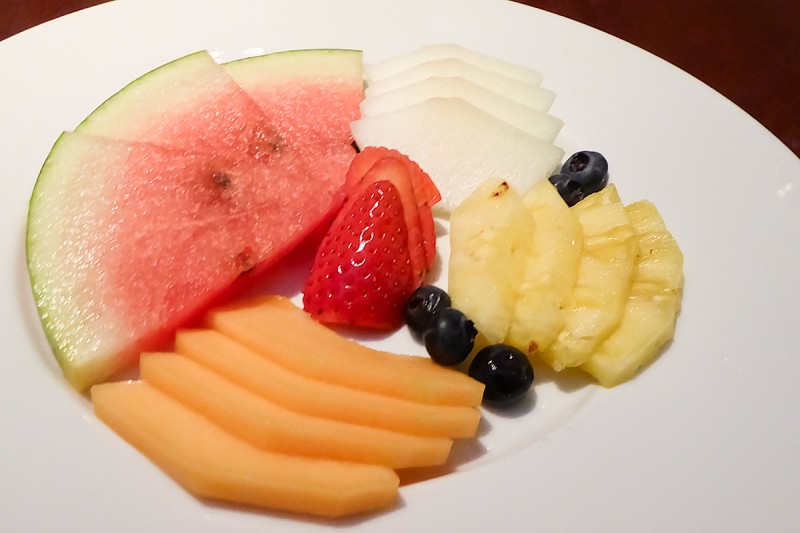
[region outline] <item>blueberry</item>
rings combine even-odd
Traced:
[[[469,376],[485,384],[484,402],[501,407],[510,405],[517,402],[528,392],[532,385],[534,377],[533,369],[526,355],[519,350],[510,346],[502,344],[496,344],[485,347],[478,352],[470,365],[468,372]]]
[[[443,308],[434,323],[423,335],[424,344],[432,360],[440,365],[449,366],[455,365],[465,360],[472,350],[477,332],[473,322],[468,319],[463,313],[451,307]]]
[[[422,286],[415,290],[406,302],[404,310],[404,315],[405,321],[411,331],[417,335],[422,336],[426,330],[430,328],[435,322],[442,310],[451,306],[451,300],[448,294],[443,290],[435,286],[429,285]]]
[[[601,190],[605,187],[608,181],[608,165],[607,161],[603,155],[597,152],[591,151],[580,151],[570,156],[561,168],[561,173],[568,175],[578,183],[583,193],[584,197]]]
[[[574,180],[571,175],[560,173],[550,177],[549,180],[555,187],[558,192],[569,208],[574,205],[584,198],[584,194],[578,182]]]

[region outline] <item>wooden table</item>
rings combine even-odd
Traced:
[[[637,45],[671,62],[709,85],[738,105],[768,128],[800,157],[800,60],[796,55],[800,50],[800,0],[672,0],[668,2],[646,2],[636,0],[516,0],[521,3],[550,11],[587,24]],[[0,19],[0,40],[43,22],[103,2],[99,0],[3,0],[4,5]]]

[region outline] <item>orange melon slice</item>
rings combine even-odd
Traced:
[[[146,456],[188,491],[197,496],[280,510],[334,517],[388,508],[396,503],[399,479],[392,470],[381,466],[342,462],[272,453],[257,448],[235,437],[195,412],[144,382],[119,382],[93,386],[91,393],[96,415],[124,439]]]
[[[270,296],[211,312],[207,320],[211,327],[267,357],[278,365],[313,379],[384,395],[432,404],[476,406],[481,403],[484,385],[462,373],[439,366],[426,358],[386,353],[369,348],[340,335],[317,322],[286,298],[278,296]]]
[[[230,432],[260,448],[283,453],[381,465],[394,468],[440,465],[446,462],[452,443],[449,439],[420,437],[300,414],[274,404],[228,380],[183,356],[168,353],[164,354],[143,354],[139,364],[142,379]]]
[[[431,405],[367,392],[303,377],[274,363],[268,355],[248,348],[216,331],[210,330],[178,331],[175,343],[176,351],[235,383],[274,403],[299,413],[313,416],[428,437],[470,437],[475,435],[480,419],[480,412],[472,407]],[[296,351],[295,356],[302,360],[307,354]],[[304,336],[305,332],[297,330],[295,335]]]

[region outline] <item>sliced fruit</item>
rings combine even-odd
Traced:
[[[454,78],[460,78],[465,79],[479,86],[500,94],[506,98],[524,105],[534,106],[533,102],[542,101],[552,103],[555,97],[552,92],[537,85],[524,82],[489,71],[483,69],[456,59],[444,59],[424,62],[388,78],[369,83],[364,93],[366,98],[371,98],[381,94],[435,77]],[[550,108],[548,103],[545,108]]]
[[[45,332],[67,378],[78,390],[101,380],[135,360],[137,354],[170,335],[175,328],[199,314],[247,271],[250,278],[288,253],[337,208],[348,157],[335,161],[318,161],[316,170],[306,170],[290,154],[274,156],[269,162],[252,159],[198,156],[145,143],[127,143],[67,132],[59,138],[44,165],[32,195],[27,226],[27,258],[32,288]]]
[[[207,52],[201,51],[175,60],[145,74],[129,84],[108,99],[81,122],[75,131],[89,135],[101,136],[120,140],[153,143],[203,153],[268,157],[281,141],[272,122],[248,95]]]
[[[628,300],[619,326],[582,367],[597,378],[601,385],[611,387],[628,380],[642,367],[648,364],[656,357],[663,346],[674,336],[676,318],[681,306],[683,282],[683,256],[675,240],[669,232],[655,206],[646,200],[627,205],[625,211],[637,233],[638,248],[636,273]]]
[[[272,122],[280,136],[307,144],[314,141],[352,143],[349,123],[359,118],[359,104],[363,97],[363,67],[361,50],[312,49],[280,52],[251,57],[223,64],[225,70],[255,101]]]
[[[188,491],[197,496],[273,509],[335,517],[387,508],[395,504],[399,480],[394,471],[382,466],[341,462],[273,453],[255,447],[235,437],[175,400],[142,382],[119,382],[99,385],[92,388],[92,399],[96,415],[125,440],[146,456]]]
[[[287,254],[341,205],[343,177],[355,152],[347,141],[304,143],[280,136],[269,118],[208,54],[200,53],[184,57],[141,77],[106,101],[77,127],[81,133],[68,133],[59,137],[41,171],[30,202],[26,247],[31,283],[44,329],[66,377],[81,390],[135,361],[137,354],[156,345],[177,327],[202,312],[236,283],[251,278]],[[303,101],[306,71],[296,86],[295,103]],[[341,130],[338,115],[323,130]],[[283,117],[301,127],[305,116]],[[318,107],[316,116],[328,117],[325,107]],[[309,106],[319,94],[309,93]]]
[[[564,303],[572,292],[577,275],[583,239],[581,226],[574,212],[568,208],[555,188],[548,180],[540,180],[523,198],[523,203],[532,215],[534,223],[527,233],[529,248],[526,256],[520,259],[524,264],[512,320],[506,342],[531,356],[538,350],[547,349],[564,327],[564,315],[561,310]]]
[[[434,205],[441,200],[441,195],[430,177],[414,162],[405,155],[395,150],[380,146],[364,146],[358,154],[353,159],[346,175],[345,186],[346,191],[354,190],[363,177],[379,159],[389,157],[401,161],[406,167],[412,179],[412,184],[419,208],[422,204]]]
[[[251,349],[213,330],[179,331],[176,337],[176,351],[242,387],[282,407],[307,415],[420,436],[449,438],[474,436],[481,415],[475,408],[460,406],[441,406],[420,403],[367,392],[349,387],[307,378],[274,362],[270,353]],[[292,352],[291,357],[302,359],[311,352]],[[331,358],[328,366],[334,367],[344,363]]]
[[[348,195],[355,194],[364,177],[378,161],[388,158],[403,164],[408,174],[414,194],[422,243],[424,248],[426,271],[433,265],[436,255],[436,240],[435,227],[431,207],[441,200],[441,195],[432,180],[418,165],[403,154],[397,151],[383,147],[367,146],[356,155],[349,168],[346,176],[345,189]]]
[[[386,157],[377,160],[362,178],[356,191],[363,191],[372,183],[387,181],[392,184],[400,200],[399,204],[402,208],[403,219],[407,235],[407,248],[413,272],[411,284],[416,288],[420,285],[429,266],[426,256],[425,244],[422,232],[421,217],[417,205],[417,200],[411,177],[405,165],[397,159],[390,157]],[[348,215],[349,223],[353,223],[352,212]],[[354,195],[359,193],[354,191]]]
[[[427,45],[402,55],[393,57],[371,66],[366,72],[365,77],[368,82],[373,82],[390,77],[424,62],[435,60],[450,59],[457,59],[488,71],[534,85],[538,85],[542,79],[542,75],[537,71],[455,44],[444,43]]]
[[[378,464],[392,468],[400,468],[443,464],[447,459],[452,443],[450,439],[421,437],[301,414],[275,404],[257,395],[186,357],[172,353],[159,354],[143,354],[140,363],[141,376],[144,381],[199,413],[229,432],[258,447],[275,452],[363,463]]]
[[[419,285],[424,274],[424,257],[416,212],[408,212],[396,187],[390,181],[382,180],[364,184],[359,193],[352,196],[337,215],[319,248],[310,273],[303,288],[303,307],[316,319],[323,323],[389,329],[400,326],[402,322],[402,310],[406,300]],[[406,217],[417,224],[415,233],[412,237],[418,247],[413,250],[421,264],[413,264],[409,249],[409,233],[405,221]],[[403,173],[403,165],[386,159]],[[399,183],[409,184],[402,177]],[[408,196],[414,196],[409,187]]]
[[[444,405],[480,406],[483,388],[481,384],[458,372],[440,367],[426,358],[394,354],[378,351],[341,336],[317,322],[286,298],[271,296],[248,302],[244,302],[211,312],[208,318],[210,326],[284,367],[313,379],[413,401]]]
[[[480,333],[491,343],[503,342],[508,332],[514,312],[517,295],[522,277],[523,259],[528,253],[530,234],[534,226],[534,220],[518,193],[504,180],[488,180],[476,190],[452,212],[450,223],[450,239],[451,249],[449,261],[448,290],[453,307],[465,313],[474,323]]]
[[[581,224],[583,235],[583,242],[575,285],[569,297],[564,304],[564,327],[550,347],[539,352],[540,357],[557,370],[585,363],[598,346],[614,331],[621,321],[635,273],[635,258],[638,247],[636,233],[625,212],[616,189],[612,184],[601,191],[590,195],[571,208]]]
[[[363,118],[352,124],[354,137],[359,146],[384,146],[398,150],[417,162],[430,176],[442,193],[443,199],[433,210],[448,214],[485,180],[494,177],[501,177],[523,194],[537,181],[547,177],[559,163],[563,155],[563,150],[509,125],[458,98],[433,98],[424,102],[377,116]]]
[[[564,121],[546,113],[554,99],[554,93],[538,88],[530,92],[525,104],[511,100],[498,93],[461,78],[434,77],[366,98],[361,103],[360,108],[362,116],[367,117],[401,109],[435,97],[454,97],[461,98],[477,108],[505,122],[545,141],[552,142],[562,127]]]

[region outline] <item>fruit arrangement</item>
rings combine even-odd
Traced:
[[[454,305],[467,312],[488,343],[506,343],[542,360],[556,370],[575,366],[589,372],[604,386],[614,386],[631,378],[639,368],[650,362],[672,336],[681,301],[683,282],[682,254],[654,206],[645,201],[623,206],[615,186],[608,184],[608,162],[597,152],[578,152],[566,161],[560,172],[534,186],[522,198],[503,180],[488,180],[452,213],[450,230],[451,248],[449,271],[449,291]]]
[[[62,134],[45,162],[31,197],[26,242],[30,279],[44,331],[67,380],[79,391],[90,389],[96,415],[194,495],[277,509],[335,517],[394,506],[400,481],[394,470],[445,464],[454,439],[474,438],[480,418],[479,404],[508,407],[528,395],[534,378],[530,357],[538,357],[557,369],[578,366],[609,387],[628,379],[672,337],[681,301],[683,257],[652,203],[623,204],[608,177],[608,165],[598,152],[577,152],[554,174],[565,153],[553,143],[563,123],[548,112],[556,95],[542,86],[540,73],[454,45],[432,45],[363,69],[361,52],[349,50],[303,50],[269,54],[218,65],[205,51],[183,57],[145,74],[108,99],[71,132]],[[219,307],[250,289],[291,251],[310,240],[318,248],[302,287],[302,309],[284,297],[268,296]],[[393,331],[406,323],[431,358],[392,354],[365,347],[330,329],[344,326]],[[437,259],[435,214],[450,218],[449,291],[425,284]],[[107,382],[138,362],[139,380]],[[203,329],[184,329],[202,319]]]
[[[396,502],[399,479],[393,470],[445,464],[454,439],[474,436],[478,426],[483,385],[457,372],[449,371],[425,359],[378,352],[334,334],[283,297],[266,297],[215,310],[206,319],[207,329],[178,331],[174,353],[143,353],[140,364],[141,380],[98,384],[90,390],[97,416],[196,496],[332,517],[387,508]],[[341,372],[328,372],[333,360]],[[274,325],[266,331],[261,324]]]

